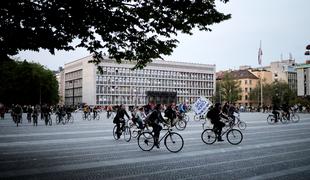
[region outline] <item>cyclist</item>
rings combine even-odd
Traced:
[[[37,126],[38,120],[38,108],[34,106],[33,109],[32,115],[33,121],[34,126]]]
[[[22,115],[23,111],[21,106],[18,104],[17,104],[14,109],[14,113],[16,117],[16,121],[19,121],[17,122],[22,123]]]
[[[110,117],[112,113],[113,109],[111,105],[107,106],[107,118],[111,118]]]
[[[90,112],[89,106],[85,104],[83,110],[84,116],[86,120]]]
[[[67,106],[66,108],[65,106],[65,111],[68,121],[70,119],[72,115],[73,109],[71,106]]]
[[[27,111],[26,109],[27,113],[27,118],[29,123],[31,123],[31,115],[33,111],[32,107],[29,105],[27,107]]]
[[[221,118],[228,119],[221,111],[221,105],[220,103],[216,103],[210,110],[207,114],[207,116],[210,120],[211,118],[211,122],[214,126],[214,129],[218,130],[214,133],[217,133],[218,141],[223,141],[222,137],[221,136],[222,129],[225,125],[226,124],[220,121]]]
[[[45,122],[46,125],[48,125],[49,118],[51,110],[47,104],[43,105],[41,112],[42,112]]]
[[[93,119],[96,119],[98,112],[98,108],[99,107],[95,106],[93,108]]]
[[[167,117],[170,122],[171,127],[172,126],[174,125],[174,121],[176,118],[175,103],[170,103],[172,104],[168,105],[164,113],[164,116]]]
[[[234,113],[239,113],[236,108],[235,105],[231,104],[228,108],[228,115],[227,113],[228,117],[232,118],[233,122],[234,125],[235,121],[235,118]]]
[[[286,103],[282,105],[282,111],[283,111],[285,116],[286,116],[289,121],[290,117],[290,109],[288,105],[288,103],[287,105]]]
[[[166,123],[168,124],[163,117],[162,118],[161,111],[162,107],[161,104],[157,104],[154,109],[154,110],[150,115],[148,119],[149,125],[153,127],[154,137],[154,143],[157,148],[159,148],[159,140],[160,132],[162,129],[162,125],[161,127],[160,123]]]
[[[117,113],[115,117],[114,116],[113,124],[114,122],[117,126],[116,132],[118,139],[120,138],[121,134],[121,128],[122,130],[125,124],[124,115],[125,117],[125,114],[128,119],[130,118],[128,114],[125,109],[125,106],[124,105],[120,105],[117,111]]]
[[[278,118],[280,114],[279,111],[280,109],[279,108],[275,103],[273,106],[272,114],[274,114],[275,119],[275,123],[279,122],[278,121]]]
[[[139,126],[138,127],[139,129],[143,129],[143,120],[144,120],[146,116],[144,112],[144,108],[143,107],[139,107],[138,110],[135,115],[135,119]]]

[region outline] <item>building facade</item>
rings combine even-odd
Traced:
[[[297,95],[300,96],[310,96],[310,61],[307,61],[306,64],[301,64],[296,67],[297,73]]]
[[[272,74],[272,82],[283,81],[287,83],[292,90],[296,92],[297,90],[297,73],[295,67],[296,67],[295,60],[283,60],[281,61],[270,62],[270,66],[265,67],[265,69],[273,73]]]
[[[215,65],[197,64],[156,60],[149,64],[143,70],[132,70],[134,63],[128,61],[124,61],[120,64],[106,57],[102,61],[99,65],[103,71],[102,75],[97,71],[97,66],[92,63],[87,62],[93,59],[91,55],[84,58],[65,64],[64,69],[64,88],[65,86],[64,101],[66,105],[77,105],[85,103],[91,105],[99,105],[103,106],[124,104],[129,106],[136,105],[144,105],[148,103],[147,92],[175,92],[177,95],[177,104],[186,101],[193,104],[200,96],[211,98],[215,92]]]

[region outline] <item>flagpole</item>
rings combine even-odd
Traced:
[[[263,56],[261,45],[262,44],[260,39],[260,45],[258,55],[258,62],[260,66],[261,64],[260,82],[261,90],[260,97],[261,95],[260,105],[262,109],[263,105],[263,81],[262,83],[263,77],[262,78],[263,74],[262,58],[262,54]],[[259,106],[259,103],[258,104]]]
[[[261,108],[263,108],[263,81],[262,83],[263,77],[263,69],[262,60],[261,62]],[[260,49],[261,47],[261,40],[260,42]],[[262,52],[262,50],[260,51]],[[262,53],[261,54],[262,57]]]

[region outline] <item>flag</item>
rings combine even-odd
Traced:
[[[260,45],[258,52],[258,64],[261,65],[262,63],[262,59],[263,51],[262,53],[261,42]]]

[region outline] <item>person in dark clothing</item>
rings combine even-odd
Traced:
[[[174,121],[177,115],[176,116],[175,105],[173,102],[172,104],[168,105],[164,113],[166,114],[164,116],[168,118],[170,122],[171,127],[172,126],[174,125]]]
[[[222,113],[225,113],[223,114],[228,115],[229,113],[229,107],[230,107],[228,102],[226,102],[222,108]]]
[[[282,106],[282,110],[284,113],[285,116],[289,121],[290,117],[290,110],[289,112],[290,109],[288,105],[289,104],[283,104]]]
[[[273,106],[273,111],[272,112],[274,115],[275,119],[275,123],[279,122],[278,121],[278,118],[280,114],[279,111],[280,110],[278,106],[275,104]]]
[[[161,104],[157,104],[154,109],[154,111],[150,114],[149,119],[150,124],[149,125],[153,127],[154,137],[154,142],[156,147],[159,148],[159,140],[160,132],[162,129],[162,125],[161,127],[160,123],[167,123],[163,117],[162,118],[161,111],[162,107]]]
[[[121,130],[121,128],[122,130],[125,124],[124,116],[126,115],[126,116],[129,120],[130,118],[128,114],[125,109],[125,106],[124,105],[120,105],[117,111],[117,113],[113,121],[117,126],[116,132],[117,134],[118,140],[120,137],[122,133]]]
[[[207,113],[207,117],[212,120],[211,121],[211,122],[214,126],[215,132],[217,135],[218,142],[219,141],[223,141],[222,137],[221,136],[222,129],[225,125],[226,124],[220,121],[222,117],[223,118],[228,119],[226,116],[221,113],[221,105],[220,103],[216,103],[214,107],[210,109],[211,110]]]

